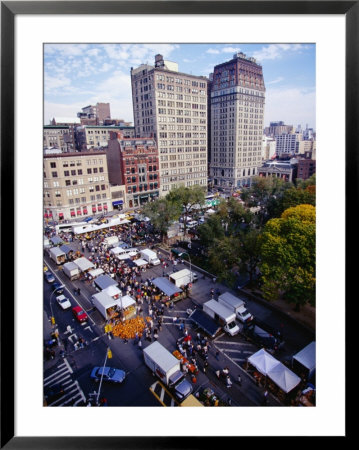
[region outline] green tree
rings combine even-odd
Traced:
[[[261,240],[261,262],[260,267],[262,275],[264,297],[270,300],[281,296],[288,301],[294,303],[297,311],[300,307],[308,302],[313,305],[315,304],[315,229],[315,206],[303,204],[287,209],[280,218],[269,220],[265,225]]]
[[[184,231],[186,234],[187,224],[187,217],[193,212],[200,208],[205,202],[205,189],[199,185],[195,185],[190,187],[186,187],[182,185],[177,188],[172,189],[166,197],[169,202],[180,206],[182,210],[182,214],[184,227]]]
[[[181,207],[179,204],[171,202],[166,197],[155,200],[144,205],[143,210],[144,214],[150,218],[152,224],[160,233],[163,240],[171,223],[175,221],[180,217],[181,211]]]
[[[257,229],[251,229],[247,232],[242,232],[239,237],[241,242],[239,249],[240,269],[248,274],[250,282],[252,282],[260,261],[261,251],[261,232]]]

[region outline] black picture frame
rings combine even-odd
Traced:
[[[358,205],[357,193],[349,193],[349,185],[358,187],[358,141],[357,134],[359,98],[358,82],[359,78],[359,1],[201,1],[194,1],[61,1],[1,1],[1,193],[1,336],[1,448],[12,449],[65,449],[86,448],[90,449],[173,448],[194,448],[218,445],[217,438],[205,438],[205,429],[202,436],[194,437],[179,436],[175,437],[158,436],[154,437],[37,437],[15,436],[14,373],[14,340],[8,338],[13,335],[14,321],[8,319],[14,317],[14,282],[14,231],[15,219],[13,214],[15,197],[14,176],[14,124],[15,120],[14,101],[15,60],[14,49],[15,16],[22,14],[185,14],[284,14],[334,14],[345,15],[346,28],[346,189],[346,219],[350,204]],[[356,236],[355,221],[346,220],[346,229],[347,236]],[[346,273],[346,287],[348,292],[349,277]],[[346,252],[346,262],[349,266],[348,253]]]

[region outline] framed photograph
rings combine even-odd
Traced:
[[[358,42],[359,2],[333,1],[302,2],[292,1],[149,1],[1,2],[1,350],[1,448],[28,448],[45,449],[86,447],[93,448],[176,448],[205,446],[225,437],[328,436],[346,437],[345,332],[347,279],[346,274],[345,233],[355,237],[353,221],[348,220],[348,206],[356,203],[358,155],[357,133],[359,94]],[[213,68],[239,54],[248,63],[255,63],[255,57],[271,63],[275,70],[264,73],[266,87],[276,101],[268,102],[268,121],[282,120],[281,114],[287,113],[288,120],[298,120],[306,130],[315,129],[318,143],[316,185],[316,406],[302,408],[281,404],[278,408],[249,407],[239,401],[234,408],[175,408],[155,407],[138,399],[129,407],[87,408],[73,402],[59,407],[44,406],[44,325],[54,314],[44,311],[43,299],[44,283],[44,126],[59,116],[90,114],[86,109],[88,102],[109,101],[117,118],[135,122],[132,112],[131,76],[141,64],[160,65],[162,52],[172,68],[179,62],[189,76],[208,77]],[[135,371],[127,389],[138,389],[132,398],[142,396],[140,371]],[[107,207],[103,201],[97,202],[98,212]],[[100,83],[89,75],[103,73]],[[82,371],[90,371],[90,362],[82,366]],[[200,104],[191,107],[200,112]],[[106,362],[113,354],[106,352]],[[309,84],[299,78],[306,76]],[[87,394],[83,406],[88,402]]]

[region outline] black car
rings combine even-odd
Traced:
[[[57,282],[55,282],[52,284],[52,288],[54,292],[56,291],[57,293],[62,294],[64,291],[64,285],[61,284]]]

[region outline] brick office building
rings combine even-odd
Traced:
[[[112,185],[125,185],[126,201],[128,207],[137,207],[159,196],[160,186],[160,177],[158,152],[155,140],[152,138],[125,138],[122,133],[116,133],[112,132],[108,145],[107,155],[109,174],[109,180]]]

